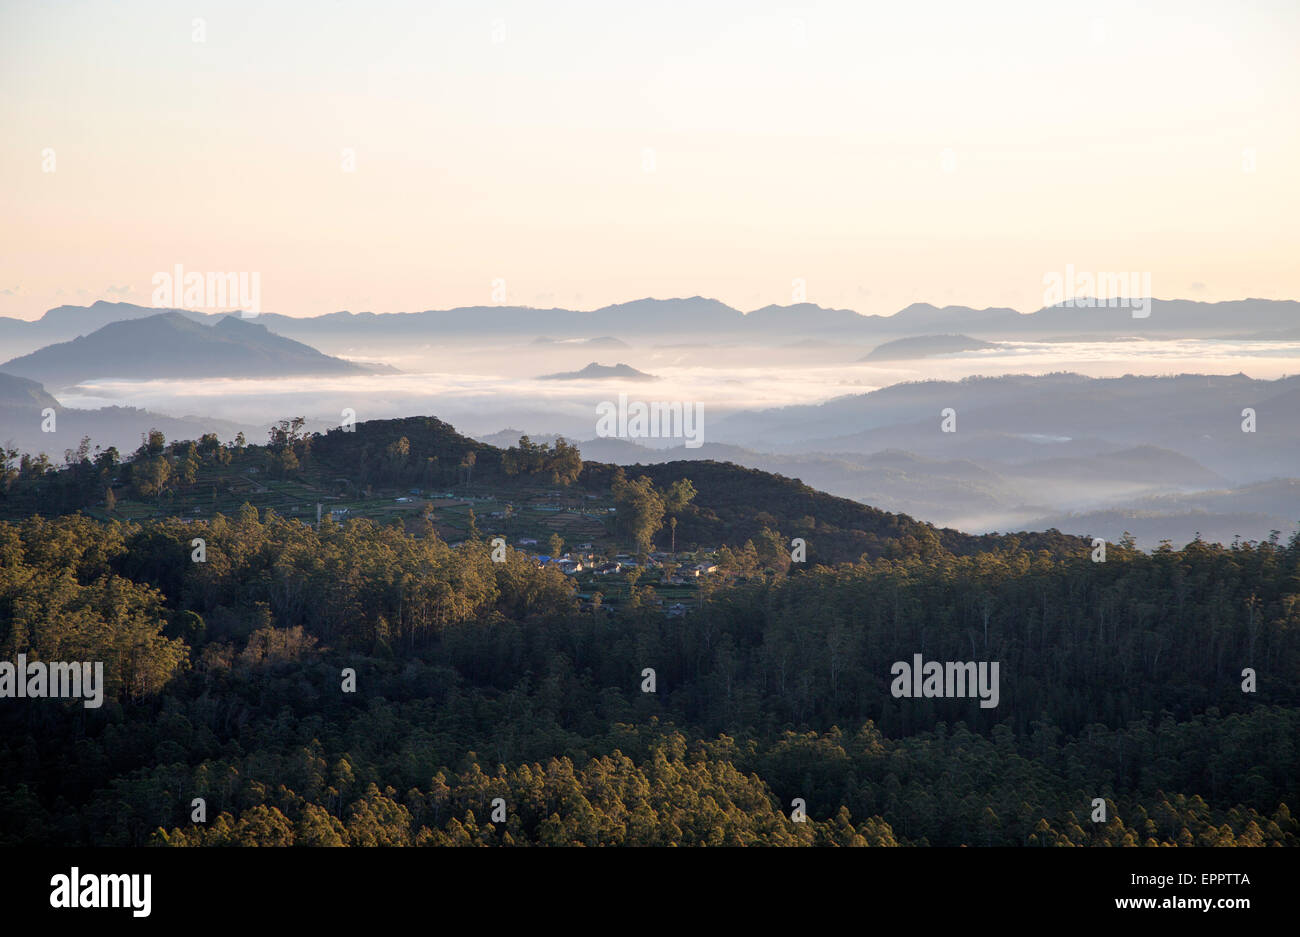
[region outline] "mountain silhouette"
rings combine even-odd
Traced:
[[[41,348],[0,365],[0,370],[40,382],[50,388],[67,387],[86,380],[109,378],[149,379],[168,378],[266,377],[315,374],[364,374],[376,370],[324,354],[300,342],[272,333],[264,325],[225,315],[211,326],[194,321],[179,312],[164,312],[153,316],[110,323],[85,336]]]
[[[642,372],[628,365],[621,363],[611,366],[604,366],[596,362],[592,362],[579,371],[571,372],[563,372],[539,376],[539,380],[616,379],[646,381],[659,379],[654,375]]]

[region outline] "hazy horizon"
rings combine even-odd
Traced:
[[[805,300],[767,303],[761,306],[736,305],[706,294],[684,292],[676,295],[658,295],[631,296],[594,306],[556,305],[535,305],[525,302],[516,303],[486,302],[452,306],[415,305],[409,308],[383,310],[334,308],[287,313],[271,307],[242,317],[255,319],[261,315],[280,315],[297,319],[310,319],[341,313],[384,315],[397,315],[447,311],[463,308],[526,308],[543,312],[555,310],[590,313],[643,301],[667,302],[700,299],[722,303],[746,316],[771,307],[784,308],[809,305],[832,311],[853,313],[864,318],[891,318],[913,306],[930,306],[937,309],[1010,310],[1022,316],[1030,316],[1056,304],[1040,302],[1023,308],[1005,304],[978,306],[960,302],[936,302],[920,298],[888,311],[868,312],[848,306],[825,305],[810,299]],[[204,305],[188,306],[181,304],[153,306],[146,297],[136,300],[105,295],[96,297],[80,296],[74,301],[64,301],[35,313],[22,315],[2,314],[7,318],[36,323],[49,311],[65,307],[89,308],[99,303],[125,303],[146,308],[155,308],[160,312],[176,310],[201,314],[241,314],[238,304],[215,308]],[[1153,294],[1142,298],[1158,302],[1219,303],[1262,301],[1275,302],[1300,301],[1300,296],[1233,296],[1214,300],[1188,295],[1158,296]],[[1079,294],[1078,300],[1097,299],[1095,295]],[[572,341],[576,339],[557,339],[557,341]]]

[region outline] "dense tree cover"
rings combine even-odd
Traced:
[[[194,486],[199,468],[204,465],[245,469],[256,466],[283,477],[286,461],[296,470],[300,465],[291,448],[286,456],[284,441],[276,442],[274,430],[270,447],[245,447],[242,437],[224,447],[215,434],[206,434],[198,441],[175,441],[169,444],[160,430],[142,434],[141,446],[124,462],[116,447],[92,450],[90,438],[83,438],[77,449],[65,450],[63,466],[57,466],[44,454],[34,457],[11,450],[0,450],[0,515],[15,520],[35,514],[55,516],[102,503],[111,510],[118,497],[113,488],[125,495],[162,506],[168,496]],[[297,436],[293,441],[304,454],[310,442]]]
[[[559,440],[553,448],[531,443],[504,450],[461,436],[450,425],[431,417],[368,421],[304,436],[301,417],[282,420],[270,428],[266,445],[249,445],[241,436],[224,446],[210,433],[198,441],[167,441],[155,430],[125,463],[115,449],[91,452],[89,439],[66,453],[62,469],[43,456],[34,458],[0,450],[0,518],[19,520],[33,514],[52,516],[103,505],[129,495],[167,513],[170,499],[208,485],[231,491],[233,480],[257,472],[277,480],[311,474],[319,485],[342,481],[346,490],[471,487],[503,497],[537,483],[573,485],[576,492],[621,497],[625,510],[615,518],[615,531],[640,549],[729,544],[739,549],[752,540],[768,566],[783,565],[776,553],[789,551],[789,537],[805,539],[809,564],[851,562],[863,557],[931,556],[945,551],[967,555],[989,550],[1019,548],[1082,556],[1090,549],[1089,541],[1055,532],[971,536],[816,491],[799,481],[727,463],[692,461],[624,468],[581,460],[578,449]],[[771,536],[779,530],[786,539],[778,552]]]
[[[642,475],[631,481],[621,469],[614,473],[611,482],[611,493],[615,502],[616,514],[612,524],[615,533],[626,543],[631,543],[640,554],[647,554],[653,549],[657,535],[663,527],[666,520],[670,522],[675,544],[675,533],[679,518],[692,502],[698,493],[689,479],[678,479],[662,490],[657,490],[649,476]]]
[[[53,516],[95,506],[116,486],[115,500],[124,495],[166,508],[169,496],[192,489],[200,467],[216,470],[219,484],[227,488],[232,478],[255,471],[277,479],[301,476],[308,468],[339,473],[357,490],[372,485],[398,487],[415,484],[431,487],[468,482],[468,471],[484,456],[477,474],[480,481],[502,479],[500,451],[458,435],[450,426],[430,417],[362,423],[320,434],[306,434],[304,418],[291,416],[272,425],[265,445],[248,444],[242,433],[225,446],[211,433],[197,441],[168,441],[157,429],[146,434],[139,449],[124,462],[115,448],[91,451],[90,439],[83,440],[78,450],[67,450],[61,467],[42,454],[34,457],[11,450],[0,450],[0,516],[15,520],[34,514]]]
[[[615,529],[625,542],[634,544],[637,551],[644,555],[652,550],[655,536],[663,526],[666,506],[663,494],[656,490],[651,480],[644,475],[630,481],[620,472],[613,477],[611,489],[616,508]]]
[[[526,436],[521,436],[518,446],[506,449],[502,456],[502,467],[507,476],[533,476],[550,483],[567,485],[575,482],[584,468],[579,450],[562,437],[557,438],[553,447],[546,443],[534,443]]]
[[[188,661],[189,648],[182,639],[165,636],[164,596],[149,586],[124,577],[108,562],[126,549],[122,530],[71,517],[52,523],[36,517],[19,526],[0,525],[0,659],[12,661],[22,651],[32,659],[70,661],[102,660],[107,693],[133,699],[155,695]]]
[[[1300,541],[1222,546],[1197,543],[1148,555],[1117,545],[1103,562],[1016,545],[965,555],[934,544],[917,554],[892,548],[850,564],[781,570],[731,550],[746,579],[707,587],[690,615],[668,618],[640,592],[614,615],[581,611],[571,581],[512,552],[499,564],[478,540],[452,549],[436,537],[361,520],[312,527],[246,507],[239,517],[200,522],[99,523],[78,516],[0,524],[0,646],[8,653],[105,659],[118,676],[102,709],[86,710],[77,702],[0,700],[0,840],[7,843],[310,844],[647,843],[1138,845],[1204,843],[1295,844],[1300,832],[1288,809],[1300,792]],[[893,699],[889,665],[918,653],[936,659],[1000,661],[1001,704],[982,710],[976,700]],[[192,798],[206,798],[207,823],[191,823]],[[1259,692],[1243,694],[1241,670],[1256,669]],[[1108,801],[1108,822],[1091,822],[1092,799]],[[794,798],[807,801],[808,823],[789,820]],[[505,798],[507,821],[492,823],[492,798]],[[342,692],[341,669],[355,669],[356,693]],[[657,692],[641,692],[645,667],[656,669]],[[789,538],[770,514],[765,527],[777,543]],[[206,562],[192,561],[192,539],[206,540]]]
[[[433,487],[475,483],[482,484],[500,483],[508,480],[503,465],[503,450],[460,435],[450,425],[431,417],[414,417],[401,419],[366,421],[313,436],[313,455],[325,465],[351,478],[358,486],[377,485]]]

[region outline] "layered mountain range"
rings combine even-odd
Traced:
[[[1289,536],[1300,520],[1300,377],[1258,381],[1243,375],[1095,378],[1072,373],[904,383],[819,404],[740,412],[712,423],[704,446],[651,448],[623,439],[577,440],[584,457],[622,464],[696,460],[727,461],[795,478],[824,491],[965,530],[1047,529],[1118,539],[1127,530],[1148,548],[1165,538],[1184,543],[1199,534],[1210,540],[1264,539],[1274,528]],[[521,431],[512,428],[482,438],[499,446],[516,442]],[[953,410],[952,432],[945,432],[943,411]],[[550,437],[531,432],[536,442]]]
[[[1275,528],[1289,534],[1300,518],[1300,376],[1261,381],[1242,374],[1099,377],[1060,373],[904,382],[820,402],[710,416],[703,448],[646,448],[630,440],[577,438],[586,458],[622,464],[693,460],[726,461],[799,479],[829,493],[971,531],[1057,527],[1068,532],[1116,538],[1127,529],[1146,547],[1161,540],[1259,538]],[[490,363],[534,334],[548,336],[526,344],[533,349],[627,348],[615,333],[663,348],[692,341],[842,349],[875,345],[868,361],[886,362],[979,352],[988,338],[1123,340],[1127,337],[1248,337],[1268,342],[1300,339],[1296,303],[1252,299],[1219,304],[1153,300],[1150,317],[1136,320],[1126,308],[1053,307],[1022,315],[1014,310],[914,305],[889,318],[803,304],[742,312],[699,297],[675,300],[641,300],[589,312],[498,307],[383,315],[342,313],[303,319],[266,314],[253,319],[108,303],[53,309],[35,323],[0,319],[0,349],[50,334],[62,339],[0,365],[0,443],[56,456],[89,435],[96,444],[133,448],[146,430],[158,427],[170,438],[196,438],[206,432],[259,438],[280,413],[269,403],[236,420],[118,406],[82,409],[62,405],[83,381],[359,376],[393,369],[325,355],[302,339],[349,347],[478,337]],[[522,427],[484,438],[508,446],[526,432],[537,441],[554,437],[542,396],[532,402],[485,397],[482,406],[500,408],[502,424]],[[630,366],[591,363],[585,369],[544,375],[553,382],[599,380],[610,385],[652,377]],[[319,407],[305,414],[316,429],[337,418]],[[53,409],[58,428],[51,433],[42,415]],[[952,431],[944,432],[942,413],[952,409]]]
[[[906,335],[956,333],[983,338],[1122,337],[1132,335],[1300,340],[1300,302],[1253,299],[1216,303],[1152,299],[1148,316],[1137,318],[1129,308],[1061,304],[1025,314],[1009,308],[938,307],[925,303],[913,304],[890,316],[863,315],[848,309],[830,309],[810,303],[763,307],[747,313],[716,300],[698,297],[667,299],[646,298],[587,311],[499,305],[394,313],[340,311],[306,318],[264,313],[254,320],[277,334],[301,341],[490,335],[570,337],[672,335],[683,341],[701,337],[764,341],[775,338],[886,340]],[[60,306],[31,321],[0,317],[0,347],[30,349],[92,332],[112,322],[156,316],[163,310],[131,304],[100,301],[90,306]],[[204,325],[229,317],[224,314],[169,310]]]

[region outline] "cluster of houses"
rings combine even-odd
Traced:
[[[591,552],[592,544],[588,543],[579,545],[574,551],[555,557],[545,555],[535,554],[531,557],[540,566],[554,565],[567,575],[572,575],[590,568],[595,558]],[[518,538],[517,547],[534,547],[538,546],[538,540],[534,538]]]
[[[593,546],[590,542],[577,545],[574,551],[555,557],[537,554],[532,557],[539,565],[554,565],[567,575],[588,571],[598,576],[616,575],[639,568],[652,569],[662,569],[671,561],[692,559],[692,554],[653,553],[647,557],[644,566],[630,554],[618,554],[612,559],[597,558],[591,551]],[[699,563],[678,565],[673,574],[664,579],[665,584],[682,585],[700,577],[715,574],[718,570],[717,564],[707,560]],[[516,545],[522,548],[538,546],[538,541],[533,538],[520,538]]]
[[[679,585],[700,577],[715,574],[718,570],[717,564],[707,561],[703,563],[699,563],[679,568],[674,574],[665,579],[666,583]]]
[[[408,496],[403,496],[395,498],[395,503],[408,503],[421,495],[421,490],[418,488],[413,488],[408,490]],[[430,497],[437,497],[439,496],[431,494]]]
[[[543,555],[535,555],[531,558],[540,566],[554,565],[562,572],[567,575],[572,575],[582,571],[588,567],[584,565],[583,559],[569,554],[565,554],[559,557],[554,557]]]

